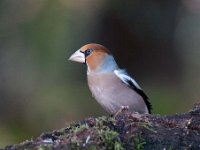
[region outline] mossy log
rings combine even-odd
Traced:
[[[34,140],[25,141],[25,142],[15,145],[6,146],[4,150],[11,150],[34,149],[42,150],[51,149],[95,149],[114,149],[118,150],[129,149],[141,150],[144,149],[149,150],[156,149],[160,150],[187,149],[200,149],[200,103],[195,104],[193,109],[187,113],[168,116],[151,115],[147,115],[133,114],[126,110],[121,112],[114,116],[104,116],[96,118],[91,117],[84,120],[78,122],[72,123],[70,125],[59,130],[47,133],[42,133],[39,137]]]

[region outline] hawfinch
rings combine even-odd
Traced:
[[[94,97],[97,101],[108,113],[113,114],[117,113],[121,109],[126,107],[132,112],[136,112],[142,114],[151,114],[151,105],[146,95],[136,81],[127,74],[126,71],[119,68],[110,51],[105,47],[99,44],[90,43],[82,47],[70,56],[69,60],[85,64],[87,65],[87,75],[88,85],[91,92]]]

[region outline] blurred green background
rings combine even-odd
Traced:
[[[68,57],[76,50],[85,44],[93,42],[104,45],[110,49],[116,58],[119,66],[126,68],[131,76],[135,78],[150,98],[153,108],[153,113],[160,114],[173,114],[188,111],[192,106],[194,102],[198,102],[200,94],[200,0],[183,0],[173,1],[151,0],[129,0],[125,1],[117,0],[112,0],[108,1],[104,0],[31,0],[1,0],[0,3],[0,147],[10,144],[16,143],[39,136],[42,131],[49,131],[63,127],[69,122],[83,119],[90,116],[100,116],[105,113],[95,101],[92,97],[87,86],[86,75],[86,66],[67,61]]]

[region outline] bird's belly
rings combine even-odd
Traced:
[[[108,112],[112,114],[116,113],[122,106],[129,106],[130,109],[132,109],[132,105],[134,101],[132,96],[127,96],[127,95],[129,91],[120,91],[120,89],[118,89],[112,86],[105,84],[101,83],[101,84],[93,86],[90,86],[90,89],[93,95],[93,96],[102,107]]]
[[[102,107],[108,112],[112,114],[116,113],[122,106],[128,106],[130,111],[133,111],[141,113],[144,113],[148,110],[147,109],[141,96],[139,95],[133,90],[121,82],[115,82],[115,84],[113,84],[113,79],[116,79],[114,78],[109,78],[106,80],[103,81],[107,81],[105,82],[101,82],[102,80],[98,80],[98,78],[91,80],[94,78],[90,78],[88,81],[88,84],[93,96]]]
[[[120,109],[120,106],[118,102],[117,104],[117,95],[113,89],[106,86],[93,86],[95,87],[90,87],[90,89],[92,93],[93,96],[102,107],[107,111],[112,114],[116,112],[116,111]]]

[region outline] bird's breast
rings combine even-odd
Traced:
[[[108,112],[113,113],[116,111],[116,104],[117,104],[114,97],[112,97],[116,95],[114,94],[115,90],[115,87],[112,83],[114,79],[114,75],[113,77],[112,74],[106,74],[102,75],[88,75],[88,85],[91,92],[93,96],[97,101],[98,103],[102,105],[102,107],[108,111]]]
[[[103,96],[109,92],[109,81],[108,77],[97,75],[88,75],[88,85],[93,96],[98,100],[103,97]]]

